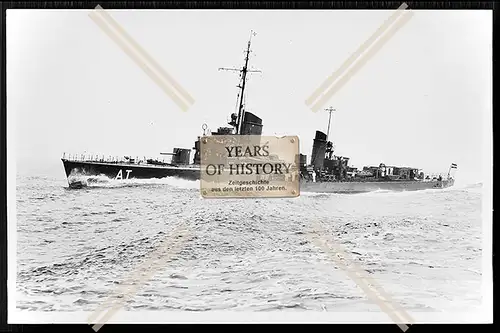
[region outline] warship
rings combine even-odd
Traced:
[[[361,193],[381,190],[396,191],[412,191],[430,189],[443,189],[454,185],[454,179],[450,172],[458,167],[455,163],[451,164],[446,177],[425,175],[419,168],[391,166],[380,163],[376,166],[366,166],[359,170],[349,165],[349,157],[334,155],[334,144],[327,139],[330,129],[331,114],[335,109],[329,108],[329,117],[327,133],[317,130],[313,141],[311,158],[308,164],[307,155],[299,154],[300,192],[333,193]],[[110,157],[80,154],[63,154],[62,161],[68,182],[70,188],[81,188],[97,182],[109,180],[152,179],[161,179],[167,177],[173,177],[189,180],[199,180],[201,175],[200,168],[200,135],[194,143],[194,148],[173,148],[172,153],[160,153],[160,155],[171,155],[170,161],[158,158],[133,158],[132,156]],[[263,122],[261,118],[245,109],[244,96],[248,73],[261,71],[248,69],[249,57],[251,50],[252,32],[245,51],[244,65],[240,69],[230,68],[219,68],[219,70],[227,70],[239,72],[240,80],[237,101],[237,112],[232,113],[226,126],[220,127],[215,132],[207,131],[207,124],[202,125],[203,135],[262,135]],[[191,163],[191,154],[194,149],[193,159]]]

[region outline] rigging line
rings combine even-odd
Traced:
[[[235,105],[235,114],[239,114],[237,113],[239,112],[238,107],[240,99],[241,90],[239,88],[238,90],[237,97]],[[242,74],[240,73],[239,75],[240,79],[239,83],[237,87],[240,88],[242,84]]]
[[[240,94],[239,90],[237,96],[237,97],[234,110],[234,113],[237,113],[238,109],[238,105]]]

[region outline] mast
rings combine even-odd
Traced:
[[[331,107],[328,108],[324,110],[328,112],[329,112],[329,119],[327,133],[326,141],[328,141],[330,131],[330,127],[331,117],[332,112],[336,111],[336,109],[334,109]]]
[[[242,81],[240,85],[236,86],[240,89],[240,96],[236,121],[234,125],[236,132],[235,134],[241,134],[241,129],[242,123],[245,111],[244,110],[244,102],[243,104],[244,97],[244,93],[246,84],[247,74],[249,72],[262,72],[259,70],[248,70],[248,66],[251,43],[252,36],[256,35],[252,29],[251,31],[250,38],[248,42],[245,58],[244,65],[242,69],[226,68],[219,68],[219,70],[226,70],[237,71],[241,72]]]
[[[243,119],[244,113],[243,103],[244,95],[244,91],[246,83],[246,75],[247,73],[249,56],[251,43],[251,39],[253,32],[252,30],[250,37],[247,48],[244,67],[243,66],[242,73],[242,79],[241,92],[239,108],[238,116],[237,121],[237,125],[236,134],[239,134],[241,131],[241,124]]]

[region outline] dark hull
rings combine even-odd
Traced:
[[[377,191],[396,191],[400,192],[407,191],[415,191],[433,189],[441,189],[450,187],[454,185],[454,179],[438,181],[398,181],[360,182],[351,181],[341,182],[331,182],[317,183],[307,182],[301,183],[300,188],[301,192],[332,193],[363,193]]]
[[[110,179],[120,180],[133,179],[159,179],[167,177],[177,177],[190,180],[195,180],[199,179],[199,169],[195,168],[168,166],[140,165],[141,164],[87,162],[73,161],[62,159],[65,171],[70,187],[80,187],[82,182],[86,180],[92,181],[95,177],[99,177],[103,176]]]
[[[200,180],[200,174],[199,168],[193,167],[160,166],[123,163],[87,162],[73,161],[62,159],[68,181],[70,187],[75,188],[79,188],[85,186],[88,180],[90,183],[96,177],[103,176],[110,179],[120,180],[133,179],[159,179],[167,177],[175,177],[188,180]],[[393,191],[414,191],[430,189],[440,189],[450,187],[454,185],[454,179],[439,181],[357,181],[335,182],[309,182],[301,181],[300,188],[300,192],[333,193],[362,193],[382,190]]]

